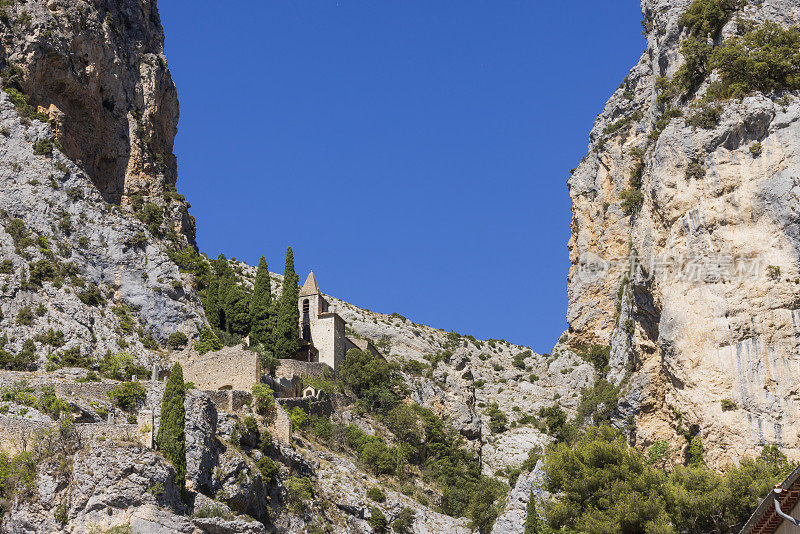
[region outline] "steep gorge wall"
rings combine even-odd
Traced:
[[[89,175],[103,197],[107,202],[128,204],[134,195],[157,196],[174,189],[177,177],[176,160],[172,150],[179,115],[177,92],[169,72],[163,48],[164,37],[155,0],[75,0],[30,0],[23,2],[14,0],[0,12],[0,34],[3,67],[17,66],[25,73],[21,85],[33,106],[42,108],[51,119],[63,152]],[[175,231],[193,240],[194,224],[184,204],[170,209]]]
[[[191,336],[206,319],[191,277],[181,273],[168,252],[193,244],[195,227],[184,198],[174,190],[176,173],[172,148],[178,117],[177,95],[163,56],[163,34],[154,0],[97,1],[17,0],[0,3],[0,27],[2,86],[0,93],[0,273],[0,326],[8,338],[2,349],[32,362],[26,367],[41,368],[49,364],[48,356],[71,358],[66,351],[79,349],[82,358],[99,358],[108,351],[127,350],[142,361],[150,361],[172,332],[182,331]]]
[[[670,119],[660,136],[651,135],[664,108],[658,101],[658,77],[672,77],[684,61],[679,48],[688,31],[678,23],[691,0],[642,0],[647,32],[647,49],[600,114],[590,136],[590,151],[568,181],[573,207],[568,319],[570,345],[611,344],[611,380],[623,386],[624,397],[617,416],[636,415],[636,428],[631,438],[644,446],[656,439],[680,439],[688,433],[700,432],[708,462],[717,467],[758,452],[764,443],[778,443],[791,458],[800,459],[798,388],[800,381],[800,286],[798,217],[800,204],[800,100],[792,93],[757,94],[721,103],[721,118],[709,129],[686,124],[695,111],[690,102],[679,104],[684,116]],[[797,27],[800,16],[798,0],[748,1],[723,28],[718,43],[737,32],[737,18]],[[637,211],[625,211],[621,196],[641,161],[642,205]],[[749,148],[760,142],[761,154],[754,154]],[[696,93],[701,96],[708,87],[707,79]]]

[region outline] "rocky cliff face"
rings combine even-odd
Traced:
[[[715,75],[704,80],[694,94],[676,102],[672,111],[665,113],[662,80],[673,77],[685,60],[679,48],[689,31],[679,23],[691,0],[643,0],[647,43],[645,52],[599,115],[590,135],[590,151],[568,180],[573,206],[569,283],[569,344],[574,347],[596,343],[612,346],[610,379],[623,386],[624,397],[617,416],[636,415],[636,430],[631,437],[641,444],[700,433],[710,464],[720,467],[743,456],[755,454],[764,443],[778,443],[791,458],[800,458],[797,382],[800,376],[798,294],[798,177],[800,173],[800,102],[794,94],[780,91],[721,101],[711,121],[697,121],[700,103]],[[800,6],[796,0],[764,0],[746,3],[730,16],[715,43],[723,42],[740,31],[740,20],[773,21],[785,26],[797,26]],[[623,201],[633,176],[639,176],[642,206],[632,209]]]
[[[11,84],[29,96],[30,105],[44,113],[54,125],[54,133],[63,153],[85,171],[106,202],[129,204],[136,195],[159,198],[164,192],[173,192],[176,180],[176,161],[172,151],[178,118],[177,92],[171,78],[163,51],[163,33],[155,2],[150,0],[92,1],[35,0],[6,2],[0,17],[0,36],[3,46],[2,62],[5,69],[12,66],[21,70],[21,76]],[[169,218],[176,233],[193,240],[193,223],[182,203],[170,207]]]
[[[183,331],[191,336],[205,316],[190,280],[182,276],[166,252],[193,241],[193,224],[182,196],[174,192],[175,161],[171,151],[177,118],[177,100],[162,52],[163,36],[153,2],[65,2],[51,1],[6,2],[0,12],[0,37],[3,43],[2,90],[0,97],[0,226],[0,254],[2,258],[1,324],[7,337],[2,348],[21,361],[17,368],[69,365],[71,360],[127,349],[144,362],[153,360],[152,351],[161,347],[172,332]]]

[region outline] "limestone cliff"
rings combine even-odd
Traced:
[[[52,368],[100,358],[107,351],[128,350],[144,364],[158,358],[151,352],[163,346],[170,334],[181,330],[191,337],[205,317],[190,278],[181,274],[168,253],[192,244],[195,230],[184,199],[174,189],[176,172],[172,146],[178,115],[176,94],[163,54],[163,36],[155,4],[149,1],[99,2],[28,1],[3,2],[0,11],[0,36],[2,40],[0,110],[0,246],[3,284],[0,294],[0,320],[5,336],[1,347],[19,369]]]
[[[710,85],[719,75],[711,72],[689,95],[671,101],[664,82],[674,77],[686,60],[680,48],[690,33],[681,20],[691,0],[642,0],[647,49],[600,113],[590,135],[590,151],[568,180],[573,206],[569,283],[569,345],[574,348],[593,344],[612,345],[610,379],[621,386],[624,396],[617,414],[618,421],[635,414],[636,426],[631,437],[643,446],[659,438],[674,439],[700,433],[708,462],[717,467],[758,451],[764,443],[778,443],[791,458],[800,459],[798,401],[800,316],[798,310],[798,223],[800,160],[800,99],[787,91],[758,92],[705,106]],[[796,0],[741,2],[709,45],[717,45],[766,20],[796,27],[800,10]]]
[[[22,71],[18,80],[5,79],[6,85],[15,84],[29,97],[30,105],[44,113],[54,125],[54,133],[63,153],[85,171],[107,202],[129,204],[135,196],[160,198],[163,193],[174,191],[176,180],[176,159],[172,152],[178,119],[177,93],[169,72],[163,50],[164,37],[154,0],[99,1],[30,0],[5,2],[0,17],[3,68],[16,67]],[[168,207],[172,229],[192,240],[194,229],[183,202]]]

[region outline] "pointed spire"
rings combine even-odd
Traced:
[[[300,292],[299,296],[308,296],[313,295],[321,293],[314,274],[312,270],[306,280]]]

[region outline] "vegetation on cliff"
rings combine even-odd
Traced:
[[[380,435],[368,435],[357,426],[334,423],[326,418],[312,416],[303,424],[307,431],[332,448],[352,452],[374,475],[390,477],[405,487],[414,488],[413,480],[417,477],[436,483],[442,493],[440,511],[451,516],[469,518],[473,527],[482,533],[489,532],[501,509],[507,487],[496,479],[482,475],[478,456],[466,448],[464,439],[438,416],[430,410],[410,402],[408,390],[399,375],[398,366],[371,352],[351,349],[347,354],[340,373],[342,386],[332,384],[326,389],[337,390],[341,387],[357,396],[357,405],[363,413],[376,418],[391,434],[391,446]]]
[[[619,532],[651,532],[666,533],[683,532],[704,533],[736,531],[747,518],[760,499],[767,495],[774,484],[782,480],[792,469],[785,456],[773,445],[765,446],[757,459],[742,459],[738,466],[729,466],[723,476],[700,463],[670,467],[669,455],[675,453],[666,442],[656,442],[644,454],[629,445],[617,431],[606,425],[589,429],[575,440],[554,443],[545,450],[545,466],[547,489],[558,497],[544,509],[550,527],[590,533]]]

